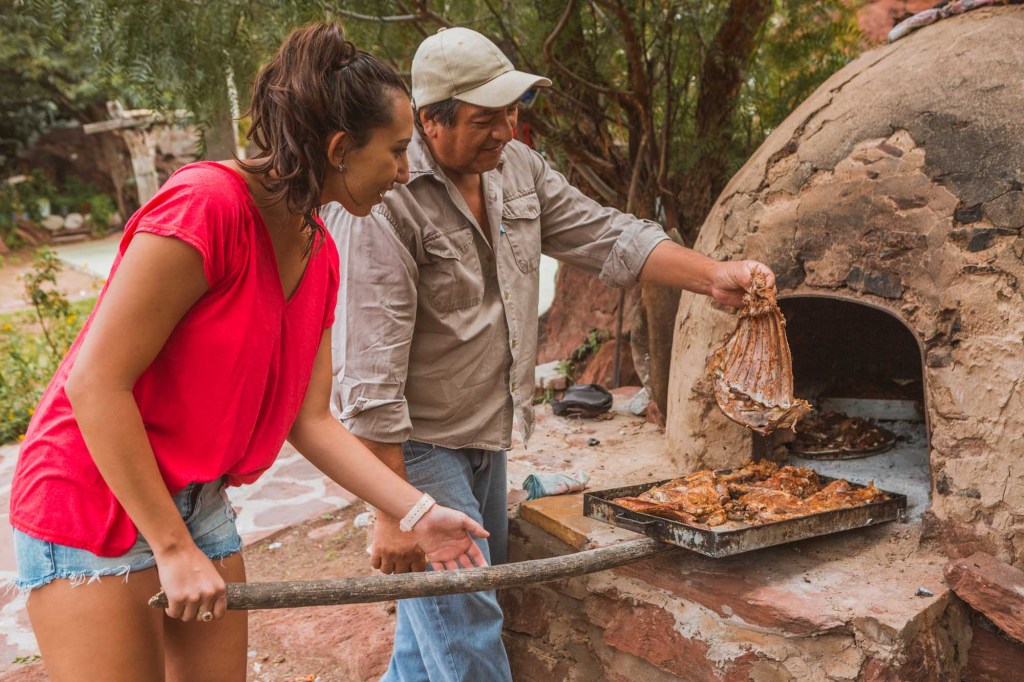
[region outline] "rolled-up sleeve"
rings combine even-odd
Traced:
[[[652,250],[661,242],[669,239],[659,224],[600,205],[570,184],[562,174],[555,170],[535,152],[531,152],[536,187],[541,207],[542,231],[542,253],[595,274],[608,287],[631,287],[638,282],[639,274]]]
[[[408,439],[412,429],[408,406],[404,394],[417,302],[417,265],[385,211],[377,209],[365,218],[355,217],[333,203],[320,213],[338,247],[340,258],[340,286],[332,335],[333,374],[332,407],[350,431],[359,437],[380,442],[397,443]]]

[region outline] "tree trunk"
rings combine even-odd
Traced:
[[[706,150],[683,182],[679,204],[682,208],[680,230],[684,244],[692,245],[705,218],[728,180],[726,151],[730,148],[731,124],[744,74],[757,46],[757,38],[772,10],[772,0],[733,0],[704,61],[697,107],[697,139],[707,142]],[[667,415],[668,384],[675,319],[678,311],[679,292],[646,285],[644,295],[645,309],[648,317],[650,369],[652,397],[663,417]]]

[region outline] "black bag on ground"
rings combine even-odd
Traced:
[[[611,393],[603,387],[597,384],[577,384],[569,387],[565,392],[561,400],[552,400],[550,403],[554,416],[570,416],[595,417],[607,411],[611,408],[613,400]]]

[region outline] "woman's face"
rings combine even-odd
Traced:
[[[324,186],[323,203],[338,200],[347,211],[357,216],[367,216],[372,207],[382,201],[383,195],[397,183],[406,183],[409,178],[406,151],[411,138],[413,126],[413,115],[410,99],[402,91],[394,90],[391,99],[392,121],[388,126],[373,128],[366,144],[357,148],[350,143],[339,153],[345,167],[344,171],[339,172],[336,166],[330,171]]]

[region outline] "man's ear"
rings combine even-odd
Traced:
[[[419,118],[423,133],[429,138],[433,139],[436,135],[437,129],[439,124],[437,123],[436,119],[428,118],[424,110],[420,110],[415,113]]]
[[[338,131],[330,138],[327,149],[327,155],[331,166],[337,168],[340,164],[344,162],[345,152],[348,142],[347,134],[343,131]]]

